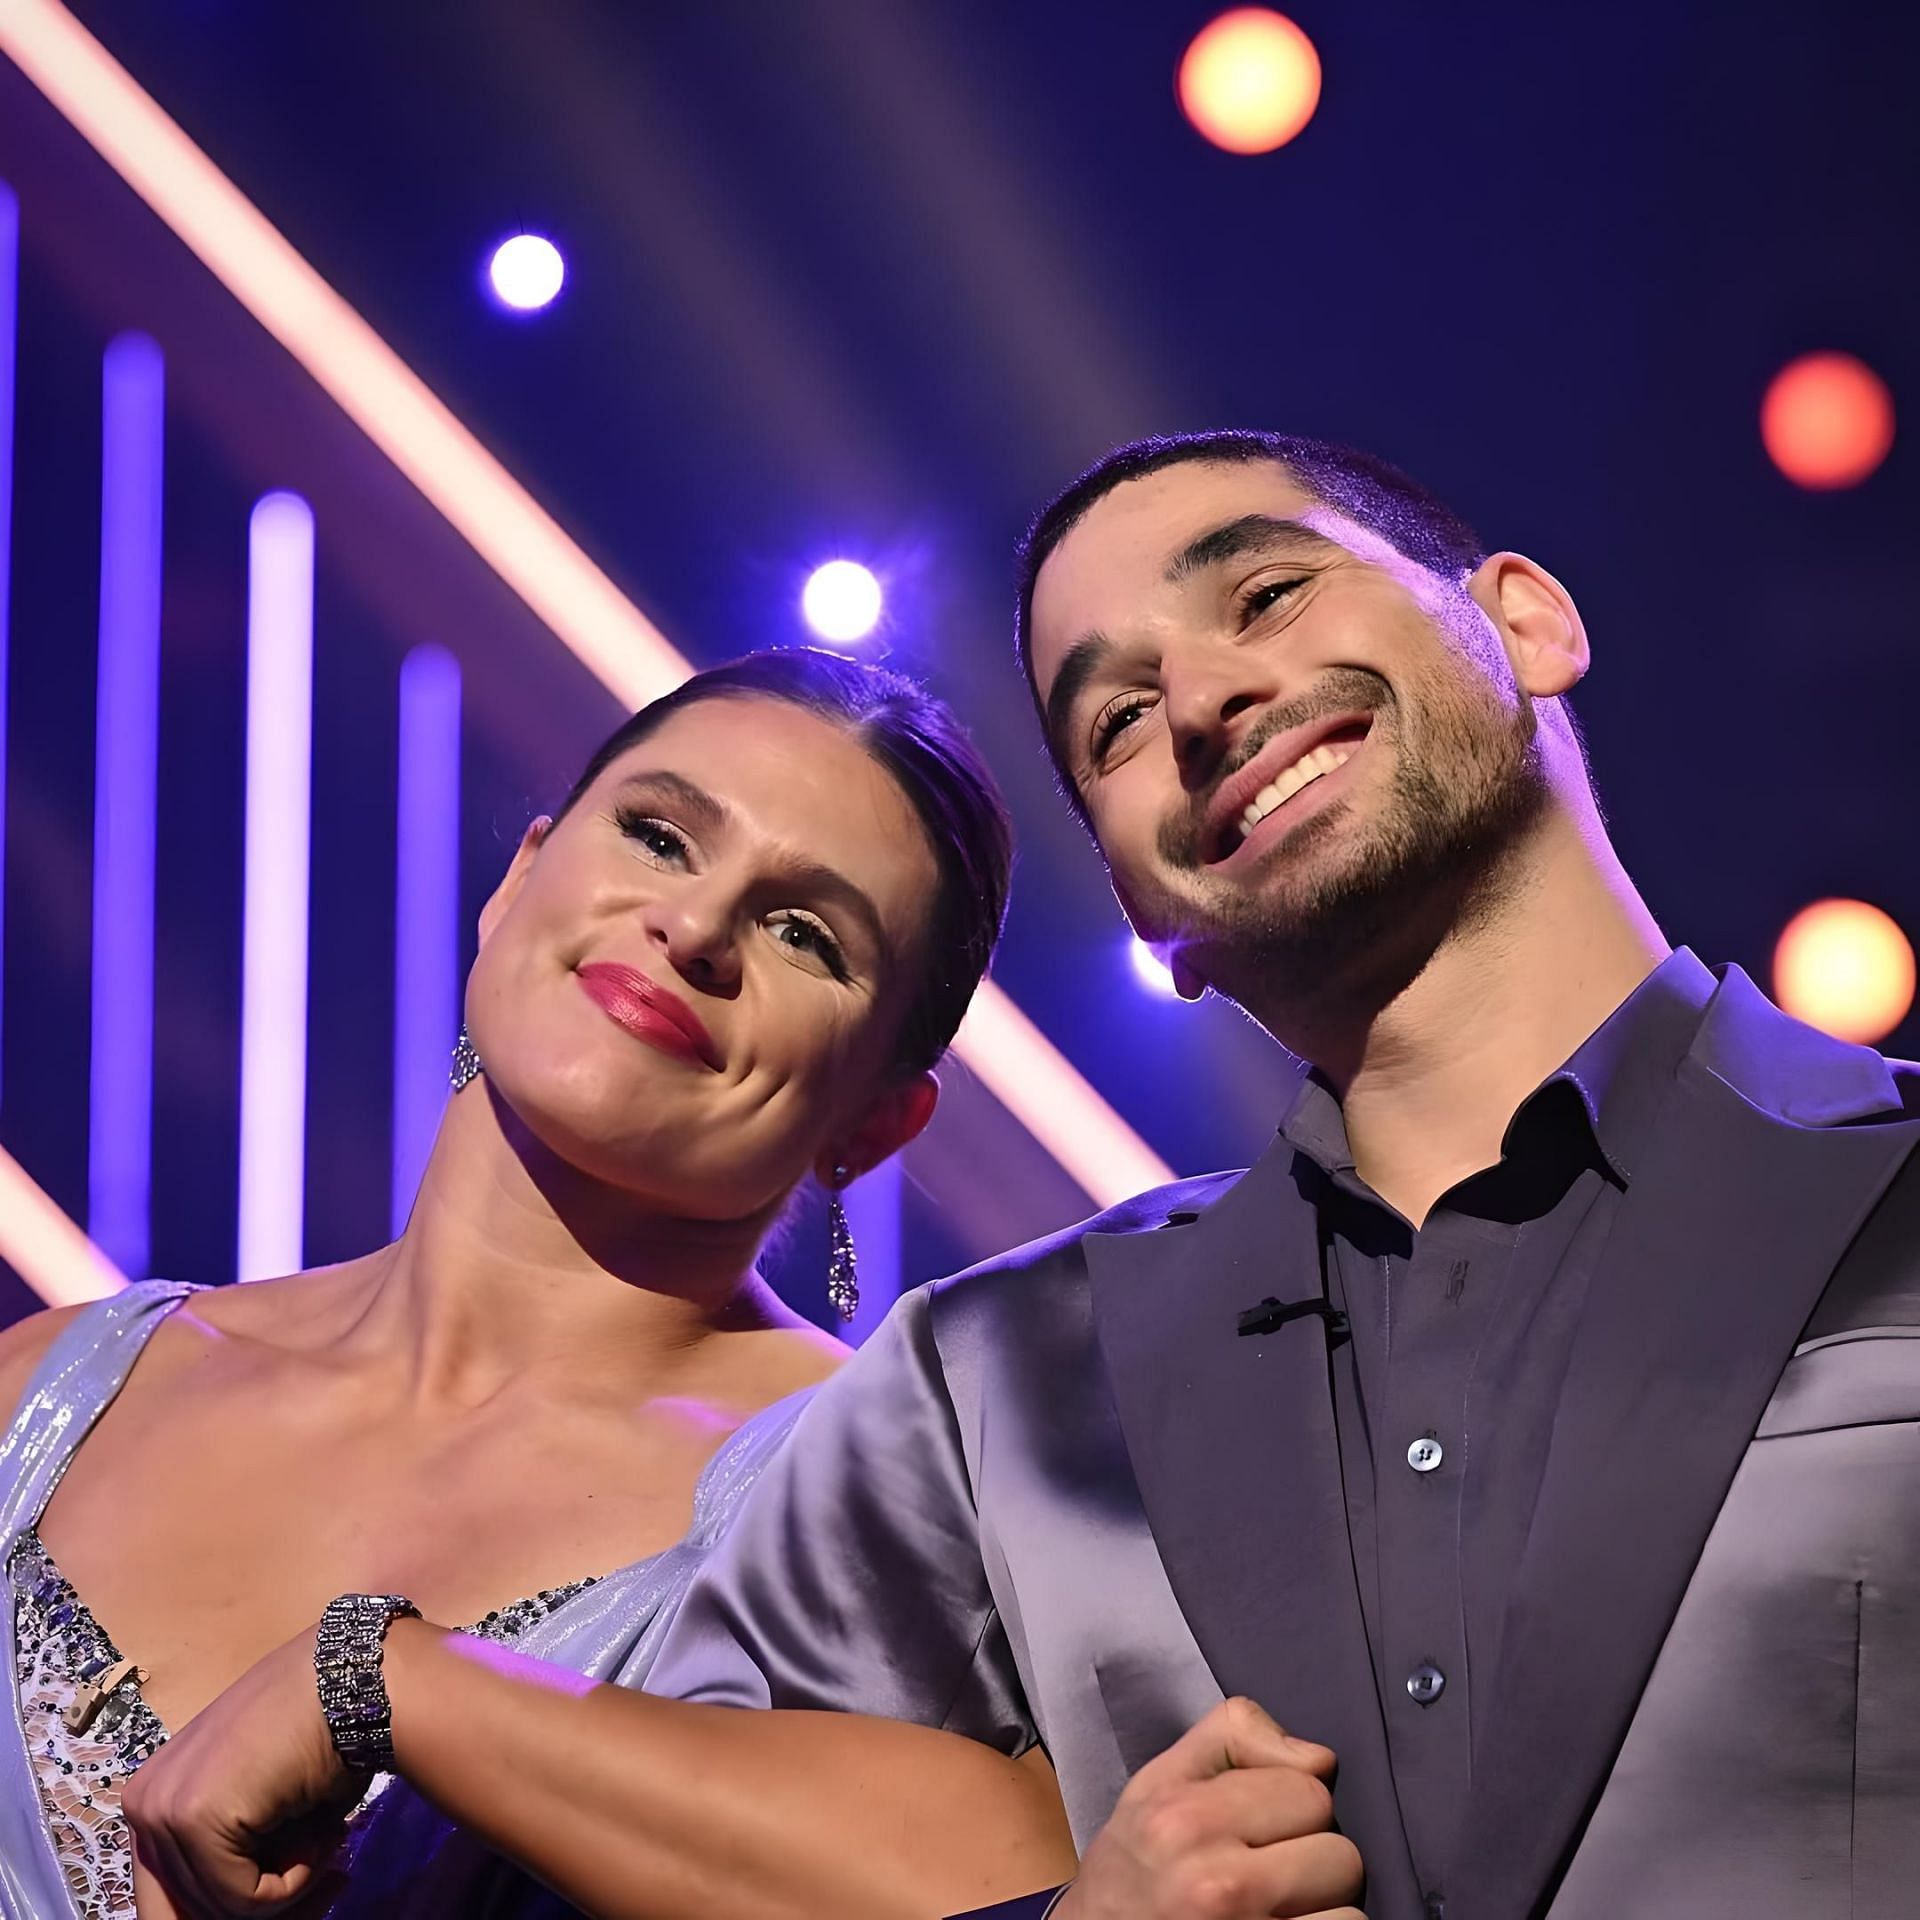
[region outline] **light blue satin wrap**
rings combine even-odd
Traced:
[[[801,1392],[763,1411],[723,1444],[697,1483],[691,1528],[678,1546],[605,1576],[515,1641],[516,1649],[597,1679],[637,1686],[644,1680],[684,1587],[725,1530],[744,1495],[782,1444],[809,1395]],[[147,1281],[77,1314],[42,1360],[0,1444],[0,1565],[24,1529],[35,1525],[81,1441],[123,1385],[146,1340],[170,1311],[197,1288],[181,1283]],[[338,1915],[529,1916],[570,1910],[464,1837],[407,1789],[394,1785],[370,1807],[356,1845],[352,1886],[333,1910]],[[0,1606],[0,1920],[79,1920],[48,1837],[21,1731],[11,1607]]]

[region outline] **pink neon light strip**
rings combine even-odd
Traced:
[[[107,1296],[126,1285],[125,1277],[4,1149],[0,1147],[0,1256],[48,1305],[66,1305]]]

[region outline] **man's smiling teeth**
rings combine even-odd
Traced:
[[[1284,770],[1247,805],[1237,824],[1242,841],[1252,833],[1261,820],[1318,778],[1342,765],[1357,748],[1358,742],[1319,746]]]

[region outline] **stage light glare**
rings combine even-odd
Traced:
[[[1317,107],[1321,88],[1321,65],[1313,42],[1292,20],[1264,8],[1248,7],[1225,12],[1200,31],[1188,47],[1178,69],[1177,92],[1183,110],[1196,129],[1214,145],[1238,155],[1270,152],[1292,140],[1305,128]]]
[[[883,601],[881,585],[871,570],[856,562],[842,559],[819,565],[808,578],[802,595],[802,611],[808,625],[820,638],[837,644],[860,641],[871,633],[881,616]]]
[[[495,293],[504,304],[519,311],[534,311],[549,305],[561,291],[565,276],[565,263],[557,247],[543,236],[522,232],[507,239],[496,248],[489,263],[489,277]]]
[[[1842,1040],[1873,1045],[1899,1026],[1913,1004],[1917,977],[1914,948],[1897,923],[1881,909],[1857,899],[1827,899],[1806,907],[1789,922],[1776,945],[1773,964],[1775,1001],[1788,1013]]]
[[[1788,479],[1808,490],[1839,490],[1860,484],[1879,467],[1892,447],[1895,431],[1893,400],[1887,386],[1871,368],[1852,355],[1831,351],[1808,354],[1791,362],[1770,382],[1761,407],[1761,435],[1769,456]]]
[[[1153,946],[1136,936],[1130,936],[1130,958],[1133,970],[1141,985],[1154,994],[1166,997],[1177,997],[1177,990],[1172,972],[1161,955]]]

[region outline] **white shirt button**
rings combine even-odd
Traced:
[[[1424,1435],[1414,1441],[1407,1449],[1406,1458],[1409,1465],[1414,1471],[1424,1474],[1432,1471],[1440,1465],[1444,1457],[1444,1450],[1439,1441],[1430,1435]]]

